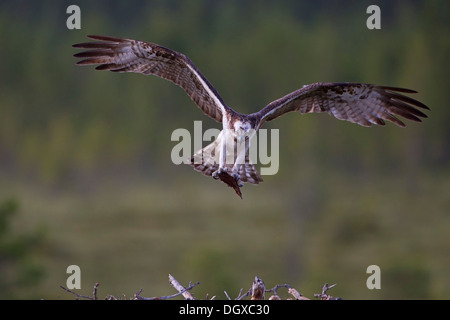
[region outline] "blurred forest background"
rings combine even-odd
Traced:
[[[169,272],[181,283],[201,282],[192,292],[200,299],[208,293],[224,299],[224,289],[234,298],[241,287],[247,290],[256,274],[270,287],[287,282],[308,297],[318,292],[324,283],[339,283],[331,294],[349,299],[450,299],[450,110],[449,105],[450,1],[173,1],[0,1],[0,299],[74,299],[58,287],[67,283],[66,267],[75,264],[81,268],[81,294],[91,294],[94,283],[100,281],[99,294],[132,295],[142,287],[144,297],[174,294],[167,281]],[[239,112],[250,113],[305,84],[319,81],[364,82],[415,89],[420,92],[413,96],[430,106],[429,118],[420,124],[409,122],[404,130],[389,123],[384,127],[366,128],[334,119],[324,114],[306,115],[292,114],[278,119],[264,128],[280,128],[280,167],[277,175],[264,177],[265,182],[258,186],[245,185],[242,201],[227,186],[199,174],[186,165],[175,166],[170,159],[171,150],[177,143],[170,140],[172,131],[180,127],[193,131],[193,120],[202,120],[204,129],[221,126],[204,116],[179,87],[155,77],[94,71],[92,67],[77,67],[72,44],[86,41],[88,34],[110,35],[154,42],[189,55],[229,105]],[[72,3],[81,7],[81,30],[66,29],[66,7]],[[366,8],[373,3],[381,7],[381,30],[368,30]],[[368,290],[366,268],[375,264],[381,268],[381,290]]]

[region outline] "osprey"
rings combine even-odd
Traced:
[[[169,80],[182,88],[205,114],[218,122],[222,123],[223,129],[214,142],[195,153],[191,160],[191,164],[195,170],[222,181],[235,190],[242,199],[240,188],[244,182],[256,184],[264,181],[248,157],[249,142],[256,132],[263,124],[291,111],[297,111],[302,114],[326,112],[340,120],[344,120],[368,127],[372,125],[385,125],[385,120],[402,127],[406,126],[396,115],[418,122],[427,116],[417,108],[429,109],[426,105],[401,93],[416,93],[416,91],[408,89],[359,83],[314,83],[303,87],[269,104],[259,111],[248,115],[236,112],[225,103],[216,90],[189,58],[183,54],[153,43],[107,36],[88,36],[89,38],[100,41],[76,44],[72,47],[90,49],[74,54],[78,58],[84,58],[77,65],[87,65],[98,64],[96,70],[109,70],[115,72],[132,72],[156,76]],[[243,143],[244,147],[237,150],[237,145]]]

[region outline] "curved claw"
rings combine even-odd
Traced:
[[[236,172],[237,173],[233,173],[233,177],[235,180],[239,187],[243,187],[245,185],[241,182],[240,181],[241,179],[239,174]]]
[[[228,172],[227,168],[226,167],[224,168],[219,167],[218,170],[217,170],[212,173],[212,177],[216,180],[218,180],[221,173],[222,174],[224,172]]]

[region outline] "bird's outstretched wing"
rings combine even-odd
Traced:
[[[204,113],[217,121],[222,123],[222,115],[231,110],[224,102],[215,89],[188,57],[182,54],[156,44],[135,40],[104,36],[98,36],[90,35],[89,38],[100,41],[95,42],[81,43],[72,46],[78,48],[90,49],[87,51],[80,52],[74,55],[76,58],[85,58],[77,63],[79,65],[87,65],[98,64],[96,70],[109,70],[115,72],[130,72],[141,73],[147,75],[154,75],[169,80],[182,88],[198,106]]]
[[[400,88],[357,83],[315,83],[303,87],[279,99],[272,102],[256,113],[260,121],[261,126],[263,122],[272,120],[288,112],[294,111],[298,111],[303,114],[310,113],[326,112],[340,120],[346,120],[363,126],[380,125],[385,125],[385,120],[391,122],[403,128],[405,124],[395,116],[400,116],[413,121],[420,122],[422,118],[428,117],[417,108],[429,109],[426,105],[416,100],[399,93],[416,93],[416,91]]]

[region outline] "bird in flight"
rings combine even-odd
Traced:
[[[385,125],[385,120],[401,127],[406,126],[397,116],[418,122],[427,117],[419,108],[430,110],[426,105],[405,95],[418,92],[409,89],[360,83],[315,83],[307,85],[272,102],[257,112],[248,115],[236,112],[226,104],[217,91],[189,58],[183,54],[153,43],[136,40],[105,36],[90,35],[89,38],[98,41],[76,44],[72,47],[88,49],[73,55],[83,60],[78,61],[77,65],[97,65],[96,70],[109,70],[115,72],[131,72],[152,75],[168,80],[181,87],[202,111],[206,115],[222,124],[222,130],[214,142],[194,154],[191,159],[191,164],[195,170],[219,180],[232,187],[242,199],[241,187],[246,183],[257,184],[264,181],[248,157],[249,142],[256,132],[266,121],[270,121],[288,112],[313,113],[325,112],[340,120],[344,120],[367,127],[373,125]],[[237,148],[238,144],[245,147]]]

